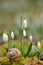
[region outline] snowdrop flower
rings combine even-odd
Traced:
[[[3,38],[3,42],[8,42],[8,35],[4,33],[3,32],[2,40]]]
[[[35,49],[35,45],[32,45],[32,50],[34,53]]]
[[[27,20],[25,18],[22,24],[25,29],[27,28]]]
[[[38,48],[41,48],[41,44],[38,40],[37,44]]]
[[[32,42],[32,36],[28,37],[30,38],[30,42]]]
[[[11,32],[11,38],[14,39],[14,32]]]
[[[24,28],[23,32],[23,36],[26,36],[26,30]]]
[[[38,51],[38,48],[34,45],[32,45],[32,52],[34,52]]]

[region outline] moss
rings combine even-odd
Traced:
[[[32,58],[33,57],[26,58],[22,58],[24,57],[20,58],[11,60],[6,56],[7,57],[0,57],[0,65],[23,65],[29,61],[30,63],[30,61]],[[42,63],[43,62],[38,59],[38,60],[37,59],[37,58],[33,58],[38,61]]]
[[[19,59],[15,59],[15,61],[11,64],[14,65],[24,65],[25,61],[25,60],[22,56],[21,60],[19,57]]]
[[[9,61],[11,61],[6,57],[0,57],[0,64],[3,65],[9,65]]]
[[[24,65],[25,61],[24,58],[19,59],[11,60],[6,56],[7,57],[0,57],[0,65]]]

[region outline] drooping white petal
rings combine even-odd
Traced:
[[[39,49],[40,47],[41,49],[41,43],[38,41],[37,45]]]
[[[30,38],[30,41],[32,41],[32,36],[28,37]]]
[[[4,33],[3,32],[2,40],[3,38],[3,42],[8,42],[8,35]]]
[[[34,45],[32,45],[32,52],[34,52],[38,51],[38,48]]]
[[[23,32],[23,36],[26,36],[26,30],[24,28]]]
[[[27,20],[25,18],[22,24],[24,28],[27,28]]]
[[[11,32],[11,38],[14,39],[14,32]]]
[[[35,45],[32,46],[32,50],[34,53],[35,49]]]

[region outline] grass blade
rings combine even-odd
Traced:
[[[29,55],[30,52],[32,47],[32,42],[29,47],[28,46],[27,51],[24,57],[30,56]]]

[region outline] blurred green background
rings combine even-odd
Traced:
[[[43,39],[43,0],[0,0],[0,33],[5,32],[3,31],[10,27],[10,28],[14,29],[12,28],[15,28],[15,22],[18,22],[18,25],[21,25],[19,24],[21,20],[21,15],[23,20],[23,18],[26,18],[28,22],[28,26],[30,31],[29,34],[34,34],[35,35],[37,39]]]

